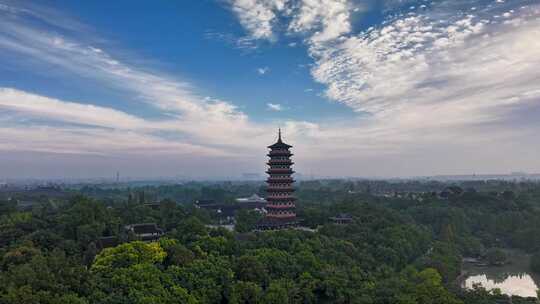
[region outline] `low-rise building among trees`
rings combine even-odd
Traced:
[[[139,224],[133,224],[125,226],[127,233],[133,236],[138,240],[145,241],[154,241],[159,239],[164,233],[162,229],[158,227],[156,223],[141,223]]]
[[[332,222],[332,223],[341,225],[345,225],[351,223],[353,219],[350,215],[343,213],[342,213],[328,219]]]

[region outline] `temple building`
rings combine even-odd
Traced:
[[[267,187],[266,208],[267,212],[266,216],[257,226],[257,230],[265,230],[282,229],[294,227],[298,225],[298,220],[296,216],[295,199],[293,195],[294,191],[293,185],[294,181],[292,175],[294,172],[291,167],[293,163],[291,159],[292,154],[289,150],[293,147],[283,142],[281,136],[281,130],[278,131],[278,139],[275,144],[268,146],[270,150],[268,155],[269,159],[267,173],[269,176],[267,180]]]

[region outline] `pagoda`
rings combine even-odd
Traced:
[[[278,141],[272,145],[268,146],[270,150],[268,156],[270,158],[267,164],[269,169],[266,172],[269,176],[267,180],[267,201],[266,208],[267,212],[266,217],[256,226],[260,230],[269,230],[290,228],[298,225],[298,221],[296,217],[294,190],[293,185],[294,181],[292,175],[294,172],[291,167],[293,163],[291,159],[292,154],[289,150],[293,147],[283,142],[281,136],[281,130],[278,130]]]

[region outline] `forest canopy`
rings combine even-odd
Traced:
[[[236,231],[218,228],[216,214],[193,207],[192,201],[206,197],[232,204],[232,198],[253,193],[265,194],[260,184],[194,184],[114,189],[91,187],[64,190],[70,195],[65,199],[41,197],[41,203],[24,211],[17,207],[16,197],[0,202],[0,303],[304,303],[490,303],[510,300],[506,296],[480,289],[463,290],[455,283],[461,272],[462,257],[484,258],[496,264],[505,260],[503,248],[514,248],[533,254],[531,269],[538,271],[540,263],[540,185],[533,183],[503,183],[496,185],[478,184],[475,190],[455,191],[443,199],[437,194],[442,185],[412,185],[408,188],[426,187],[404,194],[402,190],[391,195],[380,195],[377,189],[389,187],[375,182],[367,187],[366,182],[321,181],[301,183],[298,188],[298,214],[303,220],[303,225],[312,229],[257,232],[251,231],[260,216],[252,212],[238,212]],[[155,242],[143,242],[127,232],[125,226],[137,223],[153,223],[164,232]],[[341,213],[349,215],[353,220],[345,225],[335,224],[329,218]],[[103,238],[115,238],[114,246],[104,245]],[[514,303],[531,303],[536,300],[514,298]],[[157,208],[149,206],[148,202],[158,200]]]

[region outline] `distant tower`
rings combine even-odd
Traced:
[[[289,228],[298,225],[298,221],[296,217],[295,198],[293,195],[294,190],[293,185],[294,181],[292,175],[294,172],[291,167],[293,163],[291,159],[292,154],[289,150],[293,147],[283,142],[281,136],[281,129],[278,132],[278,139],[276,143],[267,147],[271,150],[268,155],[270,159],[267,164],[269,167],[266,173],[270,176],[267,180],[267,206],[266,204],[267,215],[258,225],[258,230],[278,229]]]
[[[117,171],[116,176],[116,183],[119,183],[120,181],[120,173],[121,172]]]

